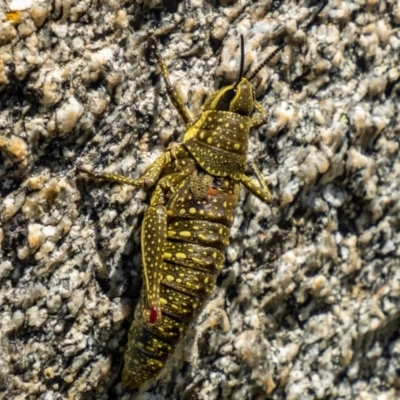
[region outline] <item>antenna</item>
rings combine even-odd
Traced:
[[[248,79],[249,81],[254,78],[263,67],[268,64],[269,60],[270,62],[276,54],[283,50],[286,45],[286,43],[283,44],[277,48],[269,55],[267,57],[254,71]]]
[[[286,43],[284,43],[273,51],[254,71],[248,79],[249,81],[254,78],[263,67],[279,52],[283,50],[283,49],[286,45]],[[306,25],[305,29],[308,30],[310,29],[319,13],[323,10],[328,3],[329,0],[323,0],[318,8],[311,21]]]
[[[235,89],[237,87],[241,80],[243,76],[244,72],[244,61],[245,57],[244,46],[244,39],[242,33],[240,36],[241,58],[240,61],[240,69],[238,79],[235,85]]]

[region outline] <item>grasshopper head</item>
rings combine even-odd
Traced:
[[[227,111],[239,114],[243,116],[250,116],[254,107],[254,98],[252,85],[250,83],[246,78],[242,77],[239,82],[224,87],[214,93],[207,99],[202,107],[203,111],[213,110],[218,111]]]
[[[249,78],[244,78],[244,42],[243,35],[241,35],[241,57],[239,77],[235,83],[222,88],[211,95],[205,102],[202,108],[203,111],[227,111],[245,116],[250,116],[253,111],[255,100],[253,87],[250,82],[258,73],[278,52],[282,51],[286,44],[284,43],[273,51],[254,71]]]
[[[205,102],[202,108],[203,111],[226,111],[238,114],[244,116],[250,116],[253,111],[254,105],[254,95],[252,86],[249,81],[249,80],[244,77],[244,42],[243,35],[241,35],[241,56],[239,77],[235,83],[224,87],[211,95]]]

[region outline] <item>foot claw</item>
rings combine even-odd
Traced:
[[[78,174],[80,172],[85,173],[91,176],[92,176],[96,175],[91,171],[90,171],[81,165],[77,165],[75,168],[75,170]]]

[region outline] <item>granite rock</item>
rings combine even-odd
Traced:
[[[258,399],[289,399],[388,400],[400,397],[400,158],[399,154],[400,2],[393,0],[331,0],[314,20],[319,1],[190,0],[82,1],[6,0],[0,6],[0,399]],[[251,133],[249,159],[256,161],[278,201],[269,207],[243,190],[235,218],[227,260],[214,295],[160,377],[132,394],[121,390],[120,373],[128,329],[140,291],[140,227],[149,194],[127,186],[94,181],[75,173],[78,163],[90,168],[138,177],[160,153],[182,137],[184,128],[167,97],[154,60],[146,49],[148,35],[155,35],[174,82],[194,116],[199,114],[202,101],[219,86],[237,78],[240,57],[239,36],[244,35],[247,74],[284,40],[289,45],[261,71],[256,96],[269,113],[269,124]]]

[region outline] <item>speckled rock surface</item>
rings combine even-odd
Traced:
[[[327,399],[388,400],[400,397],[400,158],[399,154],[400,32],[400,3],[396,0],[331,0],[309,29],[305,29],[319,2],[305,1],[194,0],[78,1],[4,0],[0,8],[0,399],[154,399]],[[146,39],[153,32],[176,84],[194,115],[198,114],[204,98],[223,83],[236,79],[239,63],[239,34],[245,35],[247,73],[284,40],[290,45],[263,70],[256,96],[270,113],[270,124],[252,133],[249,159],[256,159],[278,201],[271,208],[242,190],[226,264],[214,296],[158,381],[151,382],[139,392],[122,392],[120,381],[123,349],[140,288],[140,226],[148,197],[146,192],[125,186],[92,181],[74,171],[76,164],[138,177],[159,154],[181,136],[184,128],[168,100],[153,59],[146,50]]]

